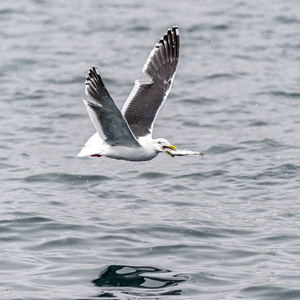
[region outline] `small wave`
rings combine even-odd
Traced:
[[[179,102],[185,105],[192,105],[203,106],[203,105],[207,106],[215,104],[219,101],[218,100],[214,98],[201,97],[199,98],[195,98],[185,99],[179,100]]]
[[[265,138],[267,139],[259,140],[251,140],[240,143],[240,145],[245,145],[252,146],[254,147],[250,150],[253,151],[266,151],[266,150],[270,151],[274,151],[279,152],[277,151],[285,149],[291,147],[281,142],[277,141],[273,139]]]
[[[300,170],[300,166],[291,164],[281,164],[283,165],[268,168],[262,172],[258,172],[255,174],[247,176],[239,176],[239,179],[255,181],[257,185],[273,185],[284,184],[284,182],[289,181],[292,179],[297,178]]]
[[[243,147],[238,147],[231,145],[221,145],[217,146],[214,146],[208,149],[207,152],[207,153],[218,154],[236,151],[237,150],[243,149]]]
[[[221,170],[217,170],[205,172],[190,173],[176,176],[173,178],[178,178],[182,179],[185,178],[200,179],[204,179],[216,177],[223,176],[223,175],[228,173],[227,171],[223,170],[219,169]]]
[[[11,164],[1,163],[0,164],[0,169],[9,169],[17,167],[16,166]]]
[[[256,120],[258,121],[253,121],[249,123],[249,126],[252,127],[258,127],[271,125],[269,123],[262,121],[260,121]]]
[[[254,299],[296,299],[300,297],[300,293],[299,289],[287,289],[288,284],[280,284],[277,286],[272,285],[274,284],[254,285],[250,286],[252,287],[247,287],[241,290],[239,293],[240,296],[237,298]]]
[[[287,98],[299,99],[300,97],[300,93],[296,92],[290,92],[280,91],[272,90],[274,91],[264,92],[257,93],[257,95],[265,95],[263,94],[274,96],[276,97]]]
[[[213,30],[217,30],[224,31],[230,29],[230,26],[229,26],[225,24],[220,24],[216,25],[213,25],[212,28]]]
[[[164,178],[168,177],[168,174],[164,173],[156,172],[145,172],[141,173],[138,177],[140,178],[151,179],[156,178],[154,179],[160,178]]]
[[[225,31],[230,29],[231,27],[232,26],[223,23],[221,24],[206,24],[205,23],[198,25],[194,25],[188,28],[187,29],[188,32],[192,33],[196,32],[209,31]]]
[[[299,19],[298,18],[283,16],[279,16],[275,18],[276,21],[280,23],[287,24],[296,24],[300,23]]]
[[[282,165],[266,169],[266,171],[260,175],[262,176],[271,177],[271,178],[280,179],[290,179],[299,175],[300,171],[300,166],[293,164],[282,164]]]
[[[150,28],[148,26],[140,25],[135,25],[130,27],[127,29],[130,33],[130,31],[135,33],[138,32],[146,32],[150,31]]]
[[[232,79],[233,78],[237,78],[231,74],[225,73],[216,73],[205,77],[205,78],[210,79],[226,78]]]
[[[57,119],[61,118],[62,119],[66,119],[73,120],[80,119],[82,118],[82,114],[70,113],[61,113],[59,114],[58,114],[54,116],[53,115],[47,116],[47,119]]]
[[[185,122],[181,125],[184,127],[186,127],[199,128],[200,126],[199,122],[198,122],[189,121]]]
[[[11,14],[16,12],[15,9],[9,8],[2,8],[4,9],[0,9],[0,14],[2,15],[3,13],[3,15],[7,14]]]
[[[68,182],[70,183],[83,184],[89,182],[95,182],[99,183],[102,181],[106,181],[111,179],[110,177],[99,175],[77,175],[62,173],[43,173],[41,174],[37,174],[28,176],[23,179],[25,180],[23,181],[32,183],[33,182],[49,182],[64,183]]]

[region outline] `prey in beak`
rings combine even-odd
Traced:
[[[161,149],[167,154],[174,158],[174,154],[173,156],[168,150],[167,152],[167,149],[171,149],[172,150],[177,151],[177,148],[176,147],[172,145],[167,145],[169,146],[162,146]]]

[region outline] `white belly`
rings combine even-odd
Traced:
[[[152,159],[158,155],[158,152],[155,151],[151,149],[147,149],[143,147],[132,148],[121,146],[113,146],[108,149],[107,150],[103,155],[110,158],[126,160],[131,161],[147,161]]]
[[[84,156],[88,156],[97,154],[111,158],[132,161],[145,161],[150,160],[157,156],[158,152],[154,148],[151,142],[151,138],[145,137],[139,139],[140,147],[136,147],[130,148],[132,147],[118,146],[112,146],[106,143],[102,140],[97,132],[86,142],[86,144],[78,155],[80,157]]]

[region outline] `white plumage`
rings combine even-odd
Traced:
[[[91,68],[85,83],[85,92],[92,100],[83,100],[91,120],[97,131],[86,143],[78,155],[79,157],[86,156],[105,156],[110,158],[127,160],[132,161],[144,161],[152,159],[157,156],[160,152],[164,152],[173,157],[194,154],[202,154],[197,152],[186,151],[182,153],[178,150],[165,139],[161,138],[157,139],[152,139],[152,133],[153,125],[159,110],[168,96],[175,74],[179,56],[179,31],[177,25],[166,33],[155,46],[151,52],[143,68],[143,72],[148,80],[136,80],[134,87],[128,98],[125,102],[121,112],[117,107],[108,92],[100,76],[96,67]]]

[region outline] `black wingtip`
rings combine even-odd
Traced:
[[[101,98],[104,97],[110,97],[110,96],[99,73],[97,67],[94,66],[90,68],[88,72],[88,76],[86,77],[85,86],[85,90],[86,94],[95,100],[101,102]]]
[[[92,78],[97,79],[100,77],[99,71],[98,73],[97,67],[94,66],[90,68],[88,73],[88,77],[86,78],[94,79]]]
[[[89,68],[88,75],[86,77],[85,85],[89,85],[91,81],[91,80],[95,79],[99,79],[97,78],[97,74],[99,77],[99,73],[97,72],[97,68],[93,66],[94,67]]]

